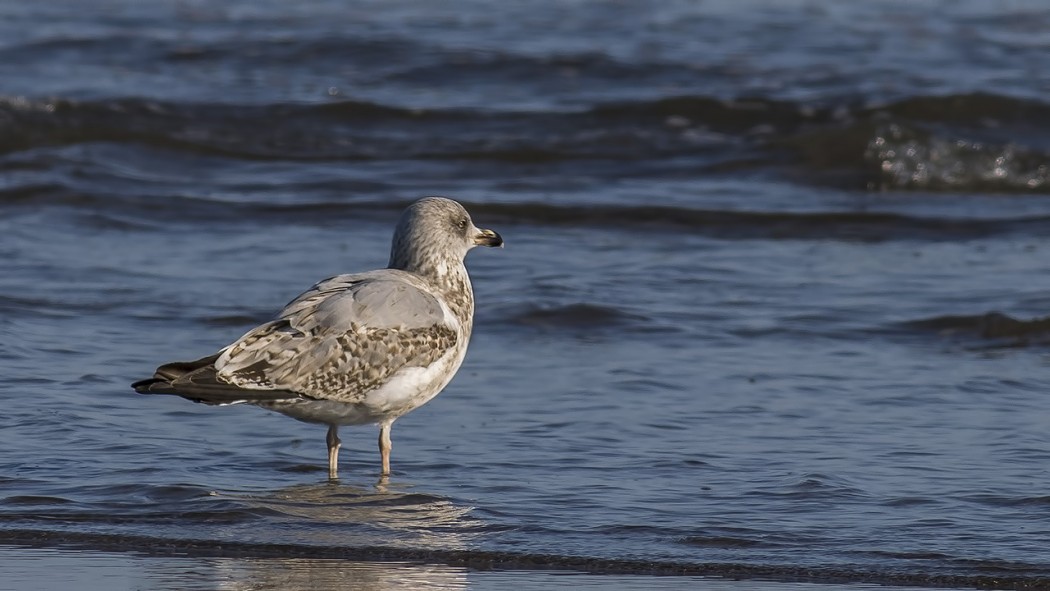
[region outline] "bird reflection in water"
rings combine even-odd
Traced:
[[[459,590],[468,588],[466,568],[443,565],[418,564],[399,562],[365,562],[330,559],[281,558],[273,559],[236,559],[228,558],[215,561],[217,568],[217,589],[232,591],[270,589],[279,589],[283,591],[329,591],[353,589],[362,591]]]
[[[473,507],[457,505],[445,497],[406,490],[407,486],[402,484],[391,485],[385,478],[370,489],[347,485],[332,481],[294,486],[263,495],[238,495],[239,500],[272,513],[266,519],[280,524],[282,534],[298,529],[295,541],[314,546],[318,545],[354,548],[393,547],[447,551],[467,549],[467,544],[485,532],[486,523],[471,515]]]
[[[265,518],[279,533],[272,542],[288,543],[289,552],[298,556],[267,558],[225,558],[214,560],[216,581],[220,589],[268,589],[324,591],[331,589],[394,590],[423,589],[466,589],[467,569],[445,565],[399,562],[372,562],[344,559],[309,557],[312,550],[337,548],[358,549],[406,548],[435,551],[435,562],[441,562],[440,552],[466,549],[469,541],[483,534],[486,524],[471,515],[471,507],[458,505],[443,497],[404,490],[405,485],[391,485],[386,478],[370,489],[331,482],[295,486],[264,495],[236,495],[239,500],[270,513]]]

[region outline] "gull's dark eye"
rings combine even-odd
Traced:
[[[468,226],[468,220],[464,219],[460,219],[457,223],[457,227],[461,230],[465,230]]]

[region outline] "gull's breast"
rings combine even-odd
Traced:
[[[427,367],[409,367],[403,368],[391,375],[388,381],[365,394],[362,404],[373,412],[389,418],[396,418],[426,403],[440,393],[455,375],[464,358],[466,350],[465,343],[459,343]]]
[[[466,343],[462,341],[426,367],[404,367],[394,373],[382,384],[353,401],[308,398],[260,403],[259,406],[305,422],[342,425],[355,425],[377,423],[395,419],[426,403],[440,393],[455,375],[465,356]]]

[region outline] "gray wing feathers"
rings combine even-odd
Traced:
[[[354,324],[371,328],[420,328],[435,325],[445,320],[443,310],[434,296],[411,285],[397,281],[371,280],[356,284],[350,289],[332,295],[319,302],[311,313],[300,318],[303,323],[309,323],[339,329]]]
[[[419,280],[406,273],[392,270],[350,275],[340,275],[321,281],[289,303],[279,315],[279,319],[288,319],[303,329],[309,321],[335,327],[351,322],[375,328],[391,328],[395,327],[418,328],[440,323],[444,320],[444,313],[439,302],[419,284]]]
[[[456,343],[457,330],[447,322],[441,303],[413,278],[406,279],[401,272],[388,271],[334,277],[316,285],[287,305],[278,319],[256,328],[222,351],[215,363],[219,378],[242,388],[290,390],[319,398],[346,399],[361,395],[380,384],[393,372],[403,367],[428,365]]]

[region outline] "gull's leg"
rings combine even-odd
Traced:
[[[338,436],[338,426],[333,424],[329,426],[326,439],[328,451],[329,479],[337,479],[338,465],[338,454],[341,442]]]
[[[392,445],[390,435],[392,423],[384,423],[380,425],[379,445],[382,463],[382,469],[381,476],[388,476],[390,473],[390,453]]]

